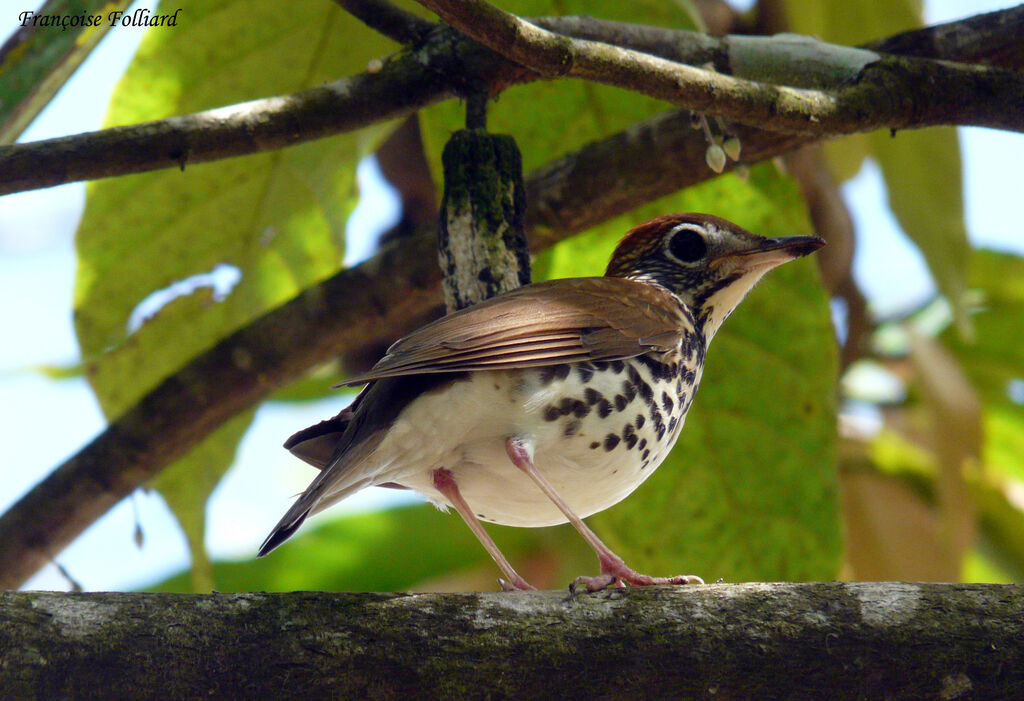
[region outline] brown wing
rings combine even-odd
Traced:
[[[591,360],[608,360],[632,357],[651,350],[662,352],[675,348],[685,330],[692,327],[692,318],[675,297],[662,288],[623,278],[598,277],[555,280],[528,285],[440,319],[421,328],[396,342],[369,372],[346,380],[345,385],[359,384],[381,378],[405,375],[535,367],[544,365]]]

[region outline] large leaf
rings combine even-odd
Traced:
[[[659,575],[687,573],[731,580],[828,578],[837,576],[841,551],[836,474],[836,353],[827,300],[812,259],[789,264],[769,275],[729,319],[710,347],[703,383],[676,448],[655,474],[624,502],[591,519],[597,530],[633,567]],[[729,175],[654,203],[593,232],[559,244],[537,266],[552,277],[600,274],[615,243],[628,226],[654,214],[675,211],[706,211],[724,215],[765,236],[808,232],[803,205],[793,187],[769,164],[753,169],[750,183]]]
[[[345,221],[357,198],[354,179],[356,163],[384,133],[384,126],[279,151],[212,163],[91,183],[85,212],[76,240],[79,257],[75,293],[75,326],[90,380],[106,416],[115,418],[168,375],[221,338],[341,267]],[[332,3],[281,4],[275,0],[181,0],[168,7],[181,10],[177,28],[151,27],[113,97],[106,121],[108,126],[140,122],[302,89],[363,70],[368,60],[394,48]],[[167,304],[133,333],[128,326],[134,309],[155,291],[173,297],[186,281],[196,290]],[[223,300],[216,298],[201,277],[232,265],[240,279]],[[204,463],[203,470],[223,472],[241,432],[237,426],[217,434],[227,445],[206,447],[219,456],[219,464]],[[175,470],[180,479],[209,485],[214,481],[193,471]]]

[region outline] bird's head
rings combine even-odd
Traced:
[[[786,262],[810,254],[824,245],[824,240],[811,236],[797,236],[782,238],[768,238],[754,234],[733,223],[712,215],[687,213],[664,215],[646,222],[631,230],[617,246],[606,271],[606,276],[630,278],[661,285],[676,294],[702,326],[708,342],[723,322],[766,272]]]

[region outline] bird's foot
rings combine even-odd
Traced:
[[[574,596],[579,592],[585,591],[589,593],[600,591],[614,585],[620,587],[625,586],[624,582],[614,575],[608,574],[603,574],[596,576],[579,576],[569,585],[570,596]]]
[[[654,577],[636,572],[616,557],[615,559],[602,559],[602,574],[594,577],[581,576],[576,578],[570,586],[570,593],[574,594],[578,591],[596,592],[613,585],[623,587],[627,585],[636,586],[671,585],[704,584],[704,580],[700,577],[695,575],[679,575],[671,577]]]

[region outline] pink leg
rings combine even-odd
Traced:
[[[646,585],[703,583],[702,578],[692,575],[683,575],[672,577],[653,577],[638,573],[627,566],[622,559],[609,549],[585,523],[576,515],[548,481],[536,468],[523,441],[515,437],[511,437],[506,440],[506,451],[511,461],[531,478],[545,494],[560,510],[594,550],[599,557],[602,575],[595,577],[578,577],[570,588],[575,589],[582,585],[589,591],[597,591],[617,583],[626,582],[632,585]]]
[[[500,579],[503,589],[508,589],[509,582],[512,588],[524,590],[531,590],[535,588],[518,575],[496,545],[461,495],[456,482],[452,474],[449,470],[442,468],[433,471],[432,480],[435,487],[451,504],[463,519],[493,559],[508,581]]]

